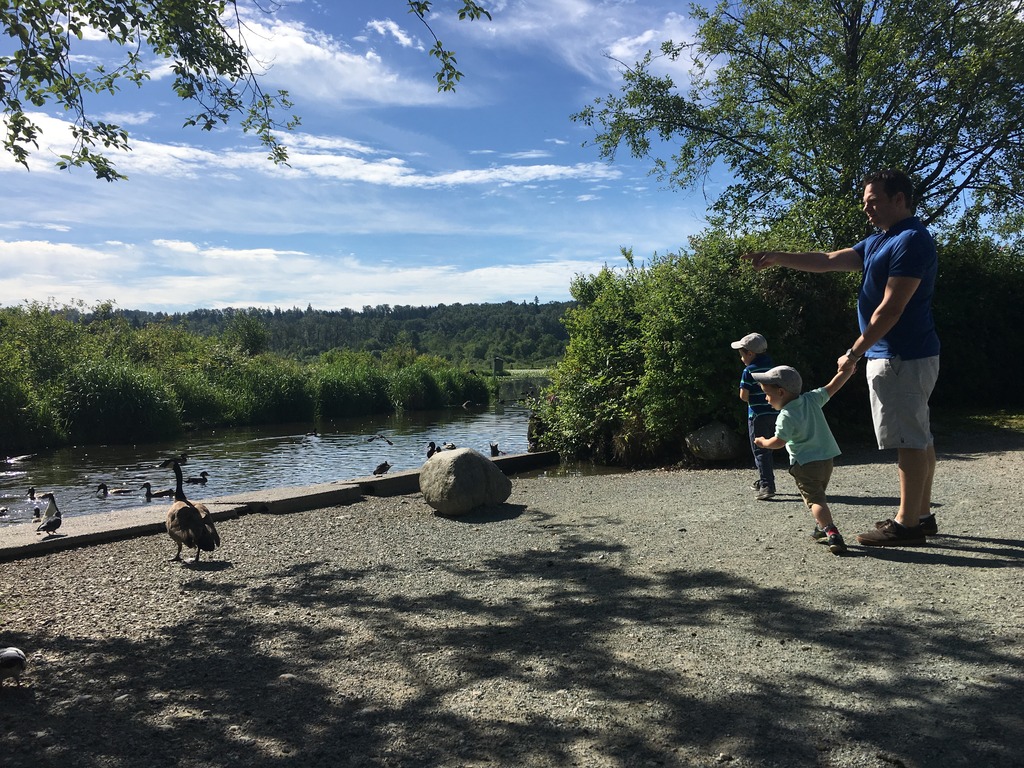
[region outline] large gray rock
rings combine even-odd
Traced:
[[[500,504],[507,500],[513,488],[510,479],[488,458],[470,448],[436,452],[422,467],[419,474],[420,489],[428,505],[444,516],[459,516],[479,507]]]
[[[685,442],[688,449],[695,457],[708,461],[723,461],[734,460],[749,451],[749,441],[744,439],[735,431],[718,422],[713,422],[686,435]]]

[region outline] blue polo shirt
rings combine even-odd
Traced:
[[[887,231],[870,236],[853,247],[861,257],[863,264],[862,281],[858,298],[858,317],[861,333],[866,329],[872,315],[883,299],[889,277],[917,277],[921,282],[895,326],[878,342],[866,351],[866,358],[887,358],[918,359],[939,355],[940,346],[932,311],[932,307],[938,264],[936,247],[930,234],[917,217],[908,217]]]

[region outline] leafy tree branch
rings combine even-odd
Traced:
[[[829,0],[750,0],[691,10],[699,27],[693,42],[667,42],[631,67],[623,66],[621,93],[597,99],[573,118],[596,129],[594,141],[604,157],[613,158],[618,147],[653,160],[655,172],[672,186],[692,188],[721,163],[731,172],[732,182],[712,203],[713,223],[734,228],[780,228],[828,247],[846,244],[863,235],[865,223],[858,209],[859,181],[866,172],[885,166],[901,167],[917,179],[922,197],[920,212],[926,222],[955,227],[984,218],[1007,225],[1024,201],[1024,129],[1016,116],[1024,99],[1024,2],[999,0]],[[688,62],[690,82],[678,85],[667,68]]]
[[[125,178],[110,159],[109,152],[130,150],[130,136],[123,127],[93,116],[87,100],[93,94],[117,94],[124,84],[141,86],[152,77],[143,56],[169,62],[173,75],[172,90],[178,98],[193,105],[194,111],[184,122],[208,132],[237,118],[243,130],[256,136],[274,163],[287,164],[288,154],[278,135],[298,126],[299,117],[286,114],[293,106],[286,91],[264,92],[260,80],[265,71],[246,41],[247,27],[242,9],[248,7],[268,14],[280,7],[268,0],[167,0],[0,0],[0,26],[13,44],[13,50],[0,56],[0,93],[4,149],[27,170],[32,152],[39,149],[41,130],[27,110],[57,105],[70,117],[72,146],[56,163],[59,168],[87,167],[100,179],[111,181]],[[407,6],[429,29],[436,43],[431,52],[441,63],[437,74],[439,90],[452,91],[463,75],[457,68],[454,53],[443,46],[427,23],[432,3],[407,0]],[[120,63],[110,68],[102,64],[87,66],[76,52],[97,32],[122,52]],[[490,14],[474,1],[466,0],[457,12],[460,19],[490,18]]]

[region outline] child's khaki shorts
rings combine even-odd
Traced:
[[[826,489],[833,471],[834,463],[833,458],[805,463],[804,465],[793,463],[788,470],[793,477],[804,501],[809,509],[814,504],[826,506],[827,502]]]

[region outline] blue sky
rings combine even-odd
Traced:
[[[211,133],[181,127],[188,108],[173,97],[166,68],[154,62],[152,83],[90,102],[91,111],[131,129],[134,151],[115,157],[128,182],[97,181],[87,170],[57,171],[52,162],[67,144],[66,125],[56,109],[37,116],[44,133],[27,171],[0,155],[0,305],[17,305],[26,300],[95,303],[112,299],[119,308],[164,311],[248,306],[331,309],[378,305],[567,300],[572,276],[622,264],[620,246],[632,247],[638,258],[677,249],[704,226],[705,195],[671,191],[648,174],[649,164],[620,153],[614,164],[600,160],[596,147],[582,145],[593,133],[568,117],[595,98],[619,90],[618,66],[605,53],[631,63],[666,39],[687,40],[694,30],[680,2],[617,0],[490,0],[493,21],[458,22],[451,1],[435,2],[434,32],[455,53],[465,77],[455,93],[437,93],[429,34],[401,0],[287,2],[272,15],[248,13],[248,41],[260,59],[271,63],[263,86],[288,89],[303,123],[287,137],[291,168],[273,166],[256,140],[233,127]],[[97,41],[77,51],[98,61],[113,53]]]

